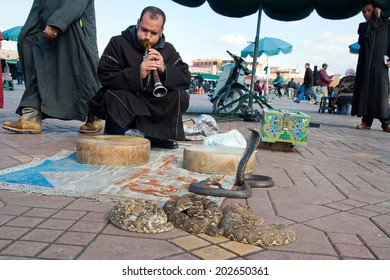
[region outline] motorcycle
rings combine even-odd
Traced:
[[[213,104],[213,112],[220,113],[220,112],[227,113],[236,113],[240,109],[244,102],[242,96],[247,92],[247,88],[242,84],[238,81],[243,77],[241,76],[250,74],[250,70],[247,68],[248,64],[244,59],[227,51],[228,54],[233,58],[234,62],[234,68],[225,66],[224,70],[218,82],[217,87],[215,91],[209,95],[209,99]]]

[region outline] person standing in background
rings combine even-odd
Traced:
[[[381,14],[381,10],[375,6],[372,2],[368,1],[362,7],[362,14],[366,21],[360,24],[358,30],[359,39],[358,40],[360,47],[353,94],[351,115],[354,116],[362,117],[360,124],[355,127],[358,129],[370,129],[375,117],[380,120],[383,131],[390,132],[389,84],[389,78],[388,74],[390,63],[388,58],[390,55],[390,23],[389,19]]]
[[[317,95],[317,102],[320,102],[322,97],[324,97],[328,96],[329,88],[330,85],[332,81],[332,76],[329,76],[326,71],[328,67],[329,66],[325,63],[322,64],[322,68],[319,72],[317,83],[318,84],[317,89],[318,94]]]
[[[8,63],[7,63],[5,59],[1,59],[2,76],[3,82],[3,88],[7,89],[5,90],[9,90],[14,91],[13,78],[11,74],[11,70]]]
[[[18,38],[18,46],[19,56],[26,81],[25,90],[20,103],[16,111],[21,117],[18,121],[12,122],[8,121],[3,123],[3,129],[19,133],[27,132],[32,133],[41,133],[42,127],[42,118],[54,118],[64,120],[75,120],[86,121],[88,109],[87,103],[99,89],[100,85],[97,75],[98,56],[95,15],[94,0],[62,1],[34,0],[28,17]],[[81,132],[97,132],[103,128],[103,121],[94,119],[92,115],[87,121],[84,131],[80,128]]]
[[[316,99],[317,101],[317,96],[314,90],[313,84],[314,86],[313,72],[310,67],[310,65],[311,64],[307,63],[305,65],[306,70],[305,71],[304,79],[303,83],[300,88],[299,93],[297,97],[293,102],[300,103],[301,100],[303,100],[306,94],[308,88],[311,94],[315,101]],[[318,103],[316,100],[315,103],[313,104],[318,104]]]
[[[260,80],[256,80],[255,84],[254,85],[254,92],[256,92],[258,96],[261,96],[262,94],[262,89],[260,84]]]
[[[264,80],[261,87],[262,93],[262,95],[267,95],[268,94],[267,89],[267,82],[265,81]]]
[[[24,76],[21,64],[19,59],[17,59],[16,66],[17,83],[18,85],[22,85],[24,82]]]
[[[317,88],[318,86],[318,78],[319,74],[318,67],[319,66],[315,65],[313,67],[313,73],[314,89],[317,94],[318,92]]]
[[[292,79],[287,83],[288,97],[291,99],[293,99],[295,95],[296,91],[299,87],[295,81],[294,82],[294,78],[290,78]]]

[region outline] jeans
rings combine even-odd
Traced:
[[[297,102],[298,100],[298,102],[302,100],[305,95],[307,89],[309,89],[312,96],[313,96],[314,100],[317,100],[317,96],[314,90],[314,87],[312,86],[307,86],[304,84],[303,84],[300,89],[300,91],[296,99]]]
[[[18,85],[22,85],[24,81],[24,77],[23,73],[17,72],[17,83]]]
[[[281,88],[280,87],[276,87],[278,94],[279,98],[283,97],[282,96]]]

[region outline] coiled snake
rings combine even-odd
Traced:
[[[260,142],[260,133],[257,129],[253,128],[249,128],[251,135],[246,148],[240,161],[238,165],[236,175],[236,179],[232,190],[224,189],[220,183],[210,180],[205,180],[195,183],[190,183],[188,190],[191,192],[198,194],[216,196],[235,198],[247,198],[251,196],[252,192],[251,188],[260,187],[272,187],[274,183],[271,177],[260,175],[249,175],[245,176],[244,172],[247,164],[250,158],[255,151]],[[206,187],[210,185],[219,187],[215,188]]]
[[[216,203],[212,201],[193,194],[187,194],[183,196],[175,199],[168,200],[163,207],[168,217],[168,220],[176,227],[191,233],[205,233],[212,236],[218,236],[222,234],[219,228],[220,221],[222,217],[222,212]]]
[[[191,194],[187,194],[181,197],[167,201],[163,207],[168,217],[169,221],[176,227],[190,233],[204,233],[213,236],[224,236],[234,241],[261,246],[277,246],[289,244],[295,241],[295,235],[291,228],[287,225],[278,225],[274,224],[264,227],[259,227],[263,222],[262,218],[257,216],[250,207],[238,204],[227,205],[221,209],[212,200]]]
[[[296,237],[294,232],[288,225],[278,224],[274,224],[264,227],[259,227],[263,223],[263,219],[255,215],[255,214],[251,208],[238,204],[226,205],[222,210],[223,216],[221,220],[220,228],[223,230],[223,235],[231,240],[248,244],[260,246],[278,246],[290,244],[295,241]]]
[[[155,203],[141,199],[132,199],[128,199],[120,202],[111,209],[109,216],[110,221],[116,226],[126,231],[141,233],[162,233],[173,229],[174,225],[168,221],[168,217],[161,207],[156,203]]]

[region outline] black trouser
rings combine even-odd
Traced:
[[[281,88],[280,87],[277,87],[278,95],[280,99],[282,95]]]
[[[125,133],[128,129],[128,127],[123,128],[109,115],[107,115],[105,125],[104,134],[113,135],[125,135]]]
[[[371,126],[373,122],[374,118],[374,117],[363,116],[362,119],[362,123],[366,124],[367,126]],[[388,126],[389,124],[390,126],[390,119],[378,118],[381,123],[382,123],[381,127],[384,128]]]

